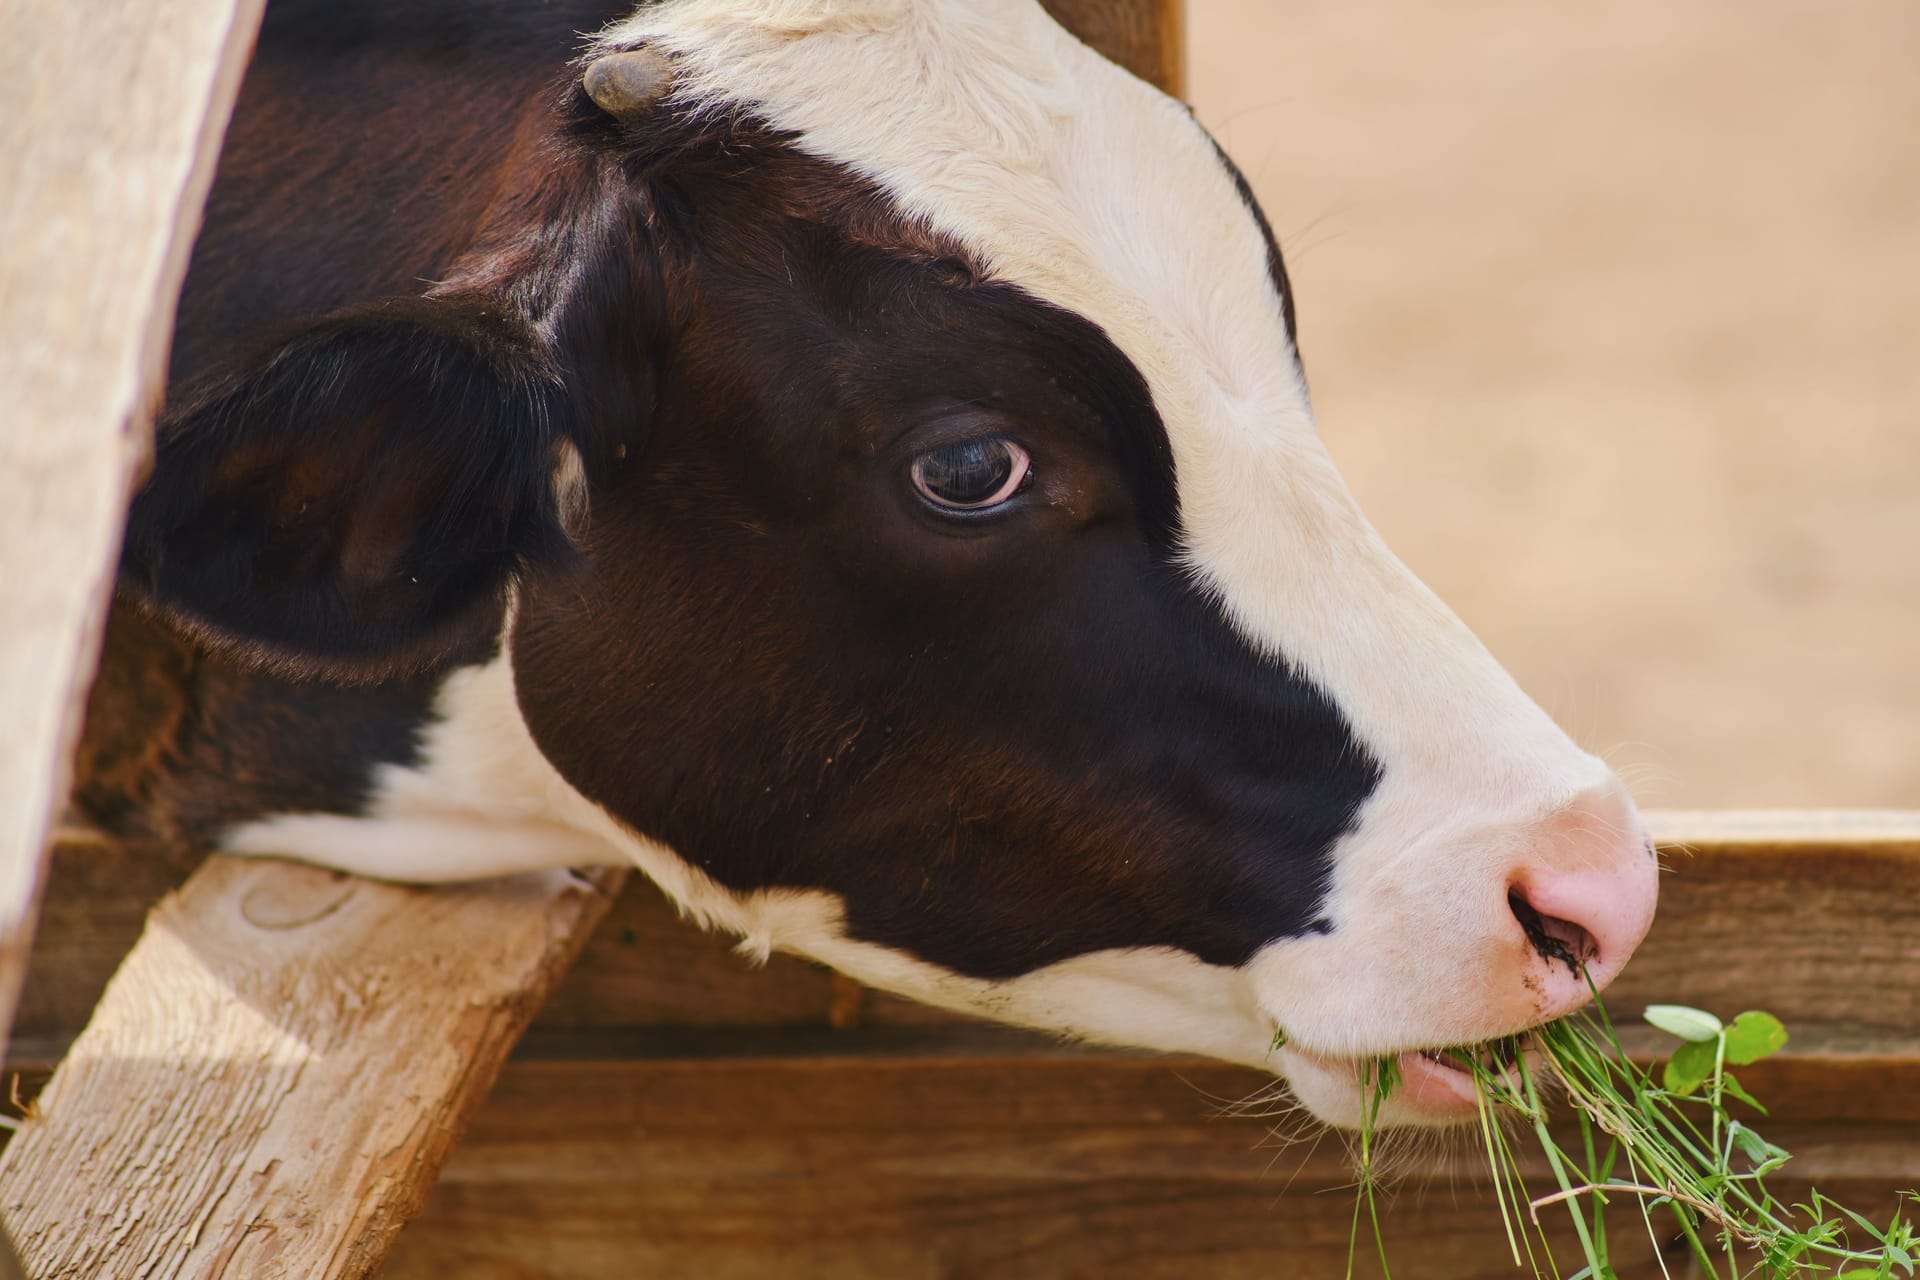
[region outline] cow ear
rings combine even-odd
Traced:
[[[303,331],[237,373],[189,392],[161,423],[152,475],[131,505],[121,567],[122,589],[210,645],[292,673],[373,679],[422,667],[487,637],[499,623],[505,592],[516,574],[573,556],[558,507],[555,475],[571,460],[565,388],[533,332],[507,308],[484,300],[409,299],[334,316]]]

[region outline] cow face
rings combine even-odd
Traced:
[[[515,582],[505,647],[522,733],[571,805],[694,911],[751,937],[931,1002],[1096,1039],[1209,1054],[1277,1069],[1327,1119],[1356,1117],[1356,1059],[1405,1053],[1400,1119],[1446,1118],[1472,1103],[1462,1078],[1417,1052],[1514,1032],[1575,1007],[1626,960],[1652,915],[1655,865],[1632,807],[1606,768],[1572,744],[1384,547],[1358,513],[1313,433],[1279,253],[1244,185],[1183,108],[1083,49],[1030,3],[729,4],[674,0],[609,31],[596,53],[645,50],[671,82],[603,108],[572,86],[549,146],[523,170],[456,273],[430,295],[329,318],[176,406],[130,525],[127,580],[210,641],[301,670],[367,677],[433,660],[499,620],[504,582]]]

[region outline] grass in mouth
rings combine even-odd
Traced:
[[[1596,1002],[1589,1010],[1538,1029],[1524,1040],[1457,1050],[1449,1055],[1472,1076],[1478,1103],[1478,1144],[1485,1149],[1507,1244],[1517,1267],[1554,1280],[1618,1280],[1609,1258],[1609,1213],[1632,1216],[1629,1229],[1645,1231],[1660,1257],[1660,1220],[1676,1227],[1696,1263],[1691,1275],[1724,1280],[1885,1280],[1913,1276],[1920,1240],[1902,1207],[1884,1227],[1812,1190],[1805,1203],[1784,1204],[1765,1185],[1791,1155],[1762,1136],[1752,1122],[1767,1111],[1743,1089],[1729,1068],[1754,1063],[1784,1047],[1788,1033],[1772,1015],[1750,1010],[1726,1024],[1707,1012],[1682,1006],[1651,1006],[1645,1021],[1679,1040],[1658,1077],[1630,1061],[1604,1008]],[[1375,1138],[1382,1107],[1399,1083],[1397,1060],[1382,1059],[1361,1068],[1360,1173],[1349,1252],[1349,1278],[1359,1249],[1362,1216],[1369,1222],[1383,1275],[1389,1275],[1376,1202]],[[1548,1128],[1542,1072],[1556,1076],[1578,1120],[1578,1144],[1568,1150]],[[1510,1126],[1539,1143],[1556,1187],[1534,1195],[1522,1179]],[[1568,1214],[1580,1251],[1579,1268],[1564,1273],[1553,1257],[1542,1222],[1555,1211]]]

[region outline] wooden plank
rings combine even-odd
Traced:
[[[505,1081],[388,1264],[388,1280],[441,1275],[611,1277],[643,1273],[754,1277],[778,1264],[782,1276],[1318,1276],[1344,1273],[1351,1173],[1338,1140],[1283,1149],[1262,1120],[1221,1116],[1221,1106],[1267,1087],[1261,1075],[1207,1062],[1079,1052],[926,1013],[869,996],[857,1032],[825,1030],[829,980],[803,964],[754,975],[716,941],[685,933],[648,891],[635,887]],[[1673,867],[1657,929],[1612,998],[1622,1011],[1656,999],[1786,1010],[1796,1029],[1790,1052],[1741,1073],[1775,1111],[1762,1128],[1795,1152],[1798,1177],[1882,1217],[1920,1177],[1920,1024],[1910,1004],[1920,984],[1920,821],[1909,815],[1654,816]],[[1475,1159],[1457,1145],[1404,1164],[1386,1224],[1397,1277],[1501,1277],[1514,1274]],[[1631,1236],[1621,1246],[1622,1276],[1658,1276],[1649,1245]],[[648,978],[636,957],[665,951],[675,972]],[[780,988],[755,1010],[740,1003],[756,981]]]
[[[1090,45],[1124,67],[1178,98],[1185,91],[1185,0],[1041,0],[1056,19]]]
[[[1771,1009],[1792,1027],[1905,1034],[1920,1024],[1920,839],[1841,836],[1837,839],[1761,838],[1756,834],[1723,844],[1696,843],[1663,852],[1670,868],[1654,930],[1606,996],[1611,1008],[1634,1014],[1647,1003],[1679,1001],[1731,1014],[1750,1008]]]
[[[1920,1023],[1920,814],[1877,814],[1858,817],[1785,813],[1718,818],[1725,838],[1711,836],[1708,819],[1651,814],[1655,830],[1687,835],[1690,844],[1663,843],[1668,872],[1654,929],[1609,996],[1610,1007],[1630,1016],[1650,1002],[1691,1002],[1732,1014],[1747,1008],[1771,1008],[1795,1028],[1843,1027],[1905,1035]],[[548,1028],[823,1024],[834,995],[830,974],[790,957],[777,957],[758,973],[732,952],[729,941],[692,931],[652,889],[638,884],[624,896],[538,1024]],[[854,1019],[869,1026],[953,1023],[955,1015],[869,992]]]
[[[1920,817],[1909,814],[1855,818],[1791,814],[1682,820],[1693,842],[1683,850],[1668,842],[1662,907],[1649,940],[1608,997],[1612,1008],[1630,1016],[1647,1003],[1684,1000],[1730,1013],[1753,1007],[1771,1008],[1797,1029],[1900,1035],[1920,1026]],[[781,1027],[842,1025],[897,1026],[952,1024],[953,1015],[874,992],[848,994],[827,970],[787,955],[756,967],[734,953],[731,941],[684,923],[653,887],[637,880],[619,899],[535,1024],[549,1032],[662,1027]],[[19,1026],[25,1062],[54,1058],[77,1033],[153,899],[186,874],[181,862],[112,847],[93,833],[75,830],[57,852]],[[1656,830],[1679,832],[1683,824],[1655,814]],[[1724,843],[1702,835],[1709,821],[1722,824]],[[1752,959],[1764,944],[1765,963]]]
[[[436,891],[385,885],[293,865],[214,858],[158,910],[59,1071],[0,1158],[0,1202],[23,1257],[37,1280],[118,1276],[356,1277],[370,1274],[419,1199],[528,1020],[604,909],[618,876],[594,882],[562,874]]]
[[[55,829],[47,880],[26,983],[16,1015],[10,1059],[14,1064],[53,1064],[81,1032],[113,974],[141,935],[150,910],[165,895],[180,887],[206,858],[199,851],[130,850],[90,829],[66,826]]]
[[[0,153],[6,168],[0,199],[0,420],[0,578],[10,604],[0,630],[0,891],[0,1046],[10,1023],[31,939],[47,826],[64,797],[82,697],[91,676],[130,484],[147,456],[175,302],[222,135],[259,18],[262,0],[165,0],[119,8],[109,17],[88,6],[4,0],[0,13]]]
[[[493,1103],[419,1231],[404,1233],[390,1275],[626,1275],[652,1257],[670,1273],[753,1274],[776,1252],[811,1259],[797,1274],[943,1274],[931,1259],[1005,1260],[983,1240],[1028,1240],[1035,1274],[1064,1274],[1097,1255],[1122,1274],[1174,1274],[1218,1256],[1225,1275],[1277,1267],[1279,1241],[1318,1240],[1323,1262],[1345,1243],[1326,1217],[1338,1166],[1314,1166],[1287,1196],[1252,1173],[1255,1136],[1211,1118],[1207,1097],[1240,1098],[1260,1085],[1259,1076],[1209,1064],[1124,1055],[1076,1055],[1044,1039],[975,1025],[869,993],[853,1020],[827,971],[787,957],[756,971],[719,938],[686,926],[649,885],[631,886],[528,1042],[527,1087]],[[1731,1012],[1757,1005],[1781,1011],[1795,1031],[1790,1054],[1742,1074],[1778,1108],[1781,1137],[1830,1191],[1867,1200],[1920,1174],[1920,1048],[1913,1000],[1920,989],[1920,825],[1906,815],[1839,820],[1779,816],[1655,821],[1657,830],[1690,838],[1690,853],[1676,853],[1657,930],[1611,997],[1618,1011],[1675,998]],[[75,897],[52,894],[48,924],[84,931],[63,951],[59,931],[43,934],[51,969],[74,969],[136,914],[112,895],[139,866],[79,831],[62,855],[88,860]],[[1444,1188],[1461,1172],[1425,1168],[1410,1185],[1417,1208],[1395,1214],[1396,1229],[1437,1241],[1405,1274],[1499,1274]],[[874,1129],[912,1133],[912,1113],[951,1114],[980,1123],[980,1146],[959,1163],[951,1138],[929,1143],[913,1179],[872,1172],[905,1156],[861,1154],[863,1138],[827,1082],[844,1076]],[[635,1143],[610,1186],[582,1188],[555,1171],[609,1168],[608,1148],[572,1146],[568,1125],[590,1126],[591,1116],[557,1121],[535,1099],[552,1092],[606,1100],[609,1144]],[[1066,1116],[1064,1092],[1107,1103],[1083,1120],[1057,1163],[1044,1115]],[[637,1090],[666,1108],[705,1114],[698,1140],[662,1144],[659,1110],[634,1110]],[[1085,1180],[1038,1193],[1006,1169],[1071,1173],[1075,1157]],[[767,1152],[780,1147],[847,1164],[766,1166]],[[838,1128],[830,1142],[775,1106],[780,1098]],[[1109,1257],[1087,1241],[1114,1230],[1131,1254]],[[638,1207],[597,1222],[588,1211],[612,1199]],[[836,1001],[861,1029],[830,1031]],[[1167,1171],[1154,1200],[1140,1185],[1154,1168]],[[527,1205],[534,1217],[497,1222],[508,1205]],[[85,993],[67,992],[64,1018],[87,1006]],[[798,1204],[787,1198],[796,1178],[816,1190]],[[677,1091],[704,1083],[714,1091],[703,1103]],[[992,1205],[1024,1205],[1010,1223]],[[1153,1098],[1130,1092],[1154,1075]],[[943,1201],[977,1209],[932,1212]],[[741,1220],[770,1224],[740,1235]]]
[[[32,941],[49,824],[64,799],[85,690],[91,678],[130,486],[148,451],[176,297],[263,0],[156,0],[103,14],[91,6],[0,1],[0,247],[0,482],[0,574],[10,606],[0,625],[0,877],[0,1052],[4,1052]],[[0,1278],[19,1273],[0,1232]]]
[[[596,1226],[584,1212],[602,1193],[549,1182],[539,1168],[602,1168],[604,1151],[557,1146],[551,1167],[483,1141],[469,1146],[414,1246],[405,1232],[392,1274],[624,1276],[621,1259],[661,1256],[674,1270],[749,1273],[768,1260],[744,1240],[816,1259],[819,1273],[933,1269],[928,1257],[997,1259],[981,1240],[997,1232],[1036,1233],[1035,1274],[1072,1273],[1070,1241],[1130,1220],[1122,1207],[1145,1194],[1114,1183],[1166,1167],[1165,1203],[1187,1205],[1187,1215],[1143,1209],[1135,1262],[1114,1261],[1121,1274],[1170,1273],[1218,1253],[1227,1268],[1276,1266],[1274,1236],[1341,1242],[1320,1214],[1335,1194],[1248,1183],[1250,1136],[1211,1118],[1204,1098],[1245,1096],[1260,1079],[1225,1067],[1113,1055],[1074,1058],[1047,1040],[969,1023],[868,993],[852,1033],[829,1029],[837,985],[825,970],[785,957],[758,971],[732,953],[728,940],[686,926],[649,885],[632,885],[527,1043],[536,1091],[603,1087],[556,1081],[603,1069],[671,1101],[667,1080],[713,1080],[704,1169],[690,1184],[719,1207],[700,1211],[692,1189],[668,1192],[689,1171],[687,1149],[640,1145],[660,1179],[613,1186],[641,1209]],[[1757,1004],[1786,1014],[1796,1037],[1787,1057],[1743,1074],[1777,1109],[1804,1167],[1837,1194],[1880,1195],[1903,1167],[1908,1185],[1920,1180],[1920,1060],[1911,1001],[1920,984],[1920,897],[1913,889],[1920,848],[1908,819],[1822,820],[1817,840],[1802,817],[1720,822],[1738,833],[1725,844],[1706,844],[1691,821],[1692,853],[1675,855],[1657,930],[1611,998],[1621,1012],[1656,999],[1682,999],[1731,1012]],[[877,1209],[854,1173],[805,1172],[820,1215],[870,1226],[871,1238],[797,1239],[803,1225],[780,1197],[797,1172],[763,1173],[741,1133],[764,1128],[767,1142],[818,1152],[818,1134],[787,1130],[764,1096],[771,1090],[825,1116],[835,1104],[818,1086],[861,1053],[891,1059],[906,1075],[865,1075],[861,1103],[883,1128],[906,1123],[896,1106],[979,1117],[991,1091],[1035,1099],[1042,1112],[1062,1105],[1027,1064],[1069,1058],[1063,1070],[1085,1097],[1113,1099],[1106,1132],[1090,1117],[1075,1149],[1139,1152],[1110,1176],[1025,1199],[1024,1218],[1009,1226],[987,1212],[930,1220],[926,1206],[944,1198],[984,1205],[1024,1198],[1020,1186],[958,1167],[898,1185]],[[142,873],[139,861],[79,831],[61,856],[82,859],[85,873],[55,879],[41,973],[100,963],[99,949],[138,916],[114,891]],[[1485,1237],[1455,1219],[1448,1179],[1436,1169],[1409,1184],[1417,1209],[1395,1215],[1399,1230],[1436,1233],[1446,1274],[1483,1275]],[[1012,1166],[1040,1161],[1004,1112],[981,1131]],[[528,1124],[517,1144],[557,1132],[533,1101],[512,1093],[499,1103]],[[1141,1069],[1164,1074],[1161,1102],[1134,1098],[1121,1083]],[[733,1214],[776,1225],[720,1250]],[[504,1226],[483,1221],[524,1202],[548,1225]],[[1194,1157],[1193,1126],[1224,1146]],[[64,1018],[86,1009],[90,996],[67,989]],[[851,1159],[861,1137],[841,1134],[834,1159]],[[803,1058],[832,1067],[794,1074],[783,1065]],[[639,1127],[656,1135],[661,1119],[649,1112]],[[617,1089],[608,1115],[626,1125]],[[149,885],[176,872],[148,867]]]
[[[1260,1074],[1204,1062],[1115,1055],[951,1056],[858,1052],[863,1035],[841,1037],[847,1051],[798,1057],[776,1032],[770,1057],[514,1062],[382,1274],[388,1279],[562,1276],[577,1280],[648,1275],[831,1277],[998,1276],[1340,1276],[1345,1262],[1352,1168],[1339,1140],[1282,1145],[1302,1131],[1271,1132],[1274,1120],[1223,1115],[1223,1104],[1264,1088]],[[1486,1277],[1514,1275],[1471,1143],[1388,1151],[1400,1171],[1386,1221],[1397,1277]],[[1835,1195],[1884,1216],[1920,1166],[1920,1097],[1907,1093],[1897,1113],[1854,1124],[1810,1124],[1787,1106],[1765,1130],[1796,1152],[1796,1168]],[[1827,1063],[1742,1072],[1769,1097],[1789,1099],[1833,1069],[1842,1076],[1826,1094],[1838,1100],[1868,1079]],[[1527,1160],[1531,1180],[1547,1181],[1538,1159]]]
[[[1644,817],[1658,844],[1668,850],[1683,851],[1696,846],[1793,851],[1807,845],[1856,848],[1878,846],[1895,849],[1920,849],[1920,810],[1809,809],[1805,810],[1648,810]]]

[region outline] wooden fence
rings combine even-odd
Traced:
[[[1281,1146],[1272,1122],[1221,1112],[1266,1084],[1256,1073],[1195,1060],[1077,1050],[905,1004],[786,957],[757,970],[676,919],[649,885],[561,875],[439,891],[389,886],[292,866],[128,849],[71,824],[59,830],[10,1054],[25,1118],[0,1158],[0,1209],[35,1280],[153,1277],[570,1277],[1339,1276],[1345,1261],[1350,1168],[1337,1141]],[[0,6],[0,31],[45,27],[45,40],[0,42],[12,180],[0,227],[9,231],[0,338],[63,359],[61,386],[10,395],[0,460],[47,476],[45,501],[20,507],[0,555],[45,592],[33,626],[0,626],[0,708],[22,707],[0,780],[0,930],[15,922],[11,972],[17,977],[44,829],[59,792],[126,485],[139,461],[169,300],[258,6],[241,0],[160,0],[120,23],[82,23],[83,6]],[[1791,1051],[1749,1073],[1748,1085],[1779,1104],[1771,1134],[1799,1153],[1796,1169],[1874,1210],[1920,1179],[1920,817],[1823,814],[1751,819],[1672,815],[1662,821],[1675,866],[1656,931],[1612,999],[1623,1010],[1655,999],[1776,1011],[1795,1029]],[[1388,1223],[1406,1278],[1512,1274],[1469,1152],[1410,1154]],[[1170,0],[1058,0],[1068,23],[1140,72],[1179,87],[1178,6]],[[47,229],[117,241],[128,259],[77,281],[17,257]],[[31,298],[69,299],[38,334]],[[100,292],[131,279],[117,322]],[[62,86],[105,83],[116,95],[63,94]],[[13,990],[0,936],[0,1007]]]
[[[28,1093],[79,1037],[85,1069],[49,1099],[20,1237],[30,1258],[62,1260],[36,1276],[105,1275],[103,1258],[164,1260],[160,1275],[361,1275],[417,1200],[471,1102],[471,1125],[380,1274],[387,1277],[874,1276],[1338,1276],[1345,1258],[1350,1166],[1338,1140],[1279,1148],[1270,1122],[1222,1114],[1264,1084],[1257,1073],[1197,1060],[1079,1050],[898,1001],[786,956],[758,969],[678,919],[650,885],[624,888],[482,1103],[459,1074],[488,1075],[545,979],[501,962],[506,951],[554,965],[605,897],[589,889],[414,890],[217,858],[146,922],[141,957],[98,997],[172,871],[82,833],[61,842],[15,1042]],[[1742,1075],[1776,1112],[1767,1132],[1797,1153],[1794,1169],[1843,1199],[1887,1212],[1895,1191],[1920,1182],[1920,815],[1655,815],[1672,869],[1654,932],[1609,999],[1617,1011],[1671,999],[1729,1012],[1764,1006],[1793,1028],[1789,1052]],[[1387,1222],[1403,1277],[1512,1275],[1471,1149],[1411,1160]],[[8,1212],[20,1214],[21,1168],[10,1154],[0,1177]],[[107,1251],[133,1234],[147,1238],[138,1254]],[[137,1190],[145,1223],[127,1223],[128,1193]],[[183,985],[153,991],[159,971]]]

